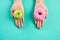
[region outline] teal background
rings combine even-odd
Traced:
[[[60,40],[60,0],[45,0],[44,2],[48,9],[48,17],[49,18],[45,19],[45,23],[43,27],[41,29],[37,29],[35,23],[34,25],[34,20],[33,15],[35,4],[35,0],[23,0],[24,10],[24,17],[25,19],[23,27],[19,29],[17,28],[12,17],[11,16],[10,9],[14,1],[12,0],[0,0],[0,40]]]

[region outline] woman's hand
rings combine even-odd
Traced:
[[[38,2],[40,3],[36,2],[35,9],[40,8],[42,8],[45,12],[45,17],[46,19],[48,14],[48,10],[47,7],[43,4],[45,3]],[[35,24],[37,24],[37,27],[40,28],[44,25],[44,20],[39,20],[35,19]]]
[[[24,14],[24,9],[22,3],[23,2],[19,0],[15,0],[17,1],[14,1],[14,3],[11,9],[12,16],[14,19],[14,11],[17,10],[21,10]],[[22,26],[24,21],[24,16],[23,19],[19,20],[15,19],[15,22],[18,27],[21,27]]]

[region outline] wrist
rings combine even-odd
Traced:
[[[22,2],[22,0],[14,0],[14,2]]]
[[[36,0],[36,3],[43,4],[44,2],[44,0]]]

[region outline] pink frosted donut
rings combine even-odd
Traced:
[[[38,20],[43,20],[45,17],[45,11],[41,8],[37,8],[36,10],[35,8],[34,14],[34,18]]]

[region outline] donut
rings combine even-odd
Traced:
[[[23,12],[20,10],[15,10],[14,13],[14,19],[21,20],[23,17]]]
[[[41,8],[37,8],[36,10],[35,8],[34,14],[34,18],[38,20],[43,20],[45,17],[45,11]]]

